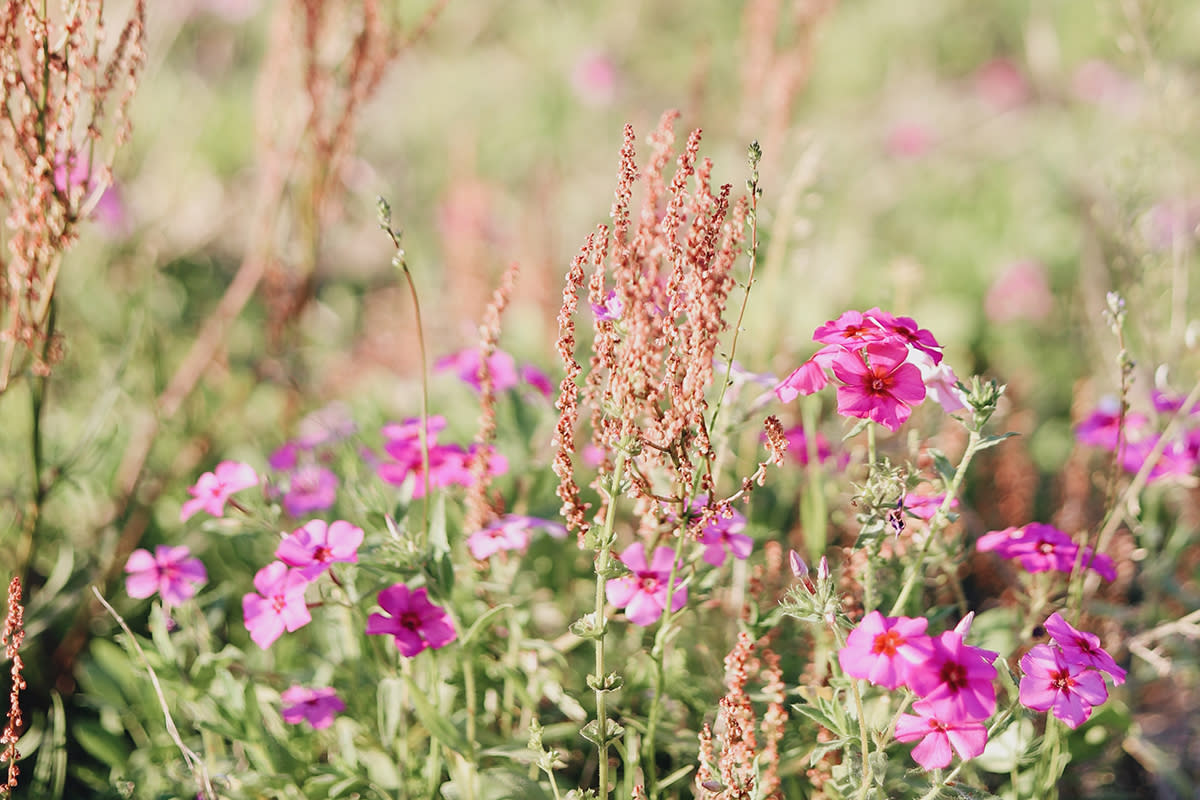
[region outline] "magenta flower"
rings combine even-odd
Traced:
[[[259,479],[253,468],[247,464],[231,461],[223,461],[217,465],[214,471],[202,474],[195,485],[188,489],[193,498],[181,506],[180,521],[185,521],[202,509],[215,517],[223,516],[225,504],[233,493],[258,485]]]
[[[632,571],[633,575],[607,580],[606,593],[609,602],[618,607],[624,607],[629,621],[644,627],[658,620],[667,604],[667,585],[670,580],[674,552],[670,547],[661,546],[656,549],[651,563],[647,564],[643,544],[637,541],[619,555],[618,559]],[[687,586],[679,586],[681,570],[677,570],[675,585],[671,598],[671,612],[678,611],[687,603]]]
[[[987,741],[986,727],[980,721],[956,719],[952,717],[941,717],[928,701],[920,700],[913,704],[913,709],[918,715],[902,714],[896,722],[895,738],[902,743],[922,739],[912,752],[913,759],[927,770],[940,769],[949,765],[955,751],[963,761],[983,754]]]
[[[917,695],[925,699],[931,712],[941,720],[965,721],[986,719],[994,712],[996,706],[994,680],[997,674],[993,663],[997,657],[996,653],[967,645],[963,641],[964,634],[957,629],[944,632],[932,640],[933,652],[929,658],[909,671],[908,684]]]
[[[844,312],[835,320],[831,320],[816,328],[812,340],[826,344],[838,345],[844,349],[857,350],[868,344],[884,341],[890,338],[883,325],[871,317],[871,312],[862,312],[850,310]],[[873,313],[879,309],[872,309]]]
[[[454,371],[459,378],[477,391],[481,391],[482,387],[479,375],[480,369],[480,352],[477,347],[462,349],[439,359],[433,365],[434,372]],[[508,352],[497,350],[487,359],[493,390],[498,393],[515,387],[518,382],[518,375],[514,358]]]
[[[392,634],[395,638],[395,645],[402,656],[412,658],[427,648],[439,649],[456,640],[457,633],[445,609],[432,603],[427,597],[427,590],[423,587],[412,592],[407,585],[400,583],[382,590],[379,595],[379,604],[385,613],[372,613],[368,619],[366,631],[368,635]]]
[[[944,501],[945,493],[933,495],[906,493],[903,499],[903,506],[906,511],[916,517],[928,521],[933,518]],[[959,506],[957,498],[951,500],[949,508],[953,509]]]
[[[924,399],[926,392],[919,368],[907,362],[908,348],[888,341],[867,345],[860,353],[844,352],[833,363],[834,375],[844,384],[837,389],[838,412],[843,415],[872,420],[895,431],[911,416],[911,407]]]
[[[170,547],[158,545],[153,555],[145,549],[137,549],[130,556],[125,566],[127,592],[131,597],[140,599],[150,597],[156,592],[161,596],[164,608],[169,608],[180,604],[194,595],[198,586],[203,585],[207,579],[207,573],[199,558],[190,558],[189,549],[185,546]]]
[[[908,675],[918,665],[922,664],[933,655],[932,641],[925,633],[928,622],[925,618],[885,617],[877,610],[866,615],[849,635],[845,645],[838,653],[839,663],[846,674],[892,690],[907,683]]]
[[[913,350],[922,353],[936,365],[942,361],[942,347],[929,330],[920,328],[914,319],[907,317],[896,317],[876,307],[866,311],[865,316],[876,323],[886,332],[888,341],[897,341],[904,344]]]
[[[283,721],[292,724],[298,724],[306,720],[314,729],[322,729],[332,726],[335,713],[346,710],[345,703],[338,698],[333,688],[319,688],[315,689],[294,685],[280,694],[285,704],[282,710]]]
[[[617,294],[615,290],[609,290],[602,304],[589,303],[590,307],[597,322],[614,322],[620,319],[624,311],[624,303],[621,297]]]
[[[1048,317],[1053,312],[1054,298],[1047,277],[1045,267],[1033,261],[1020,261],[1006,267],[989,288],[984,299],[985,316],[993,323],[1001,323],[1026,320],[1039,321]]]
[[[1049,710],[1071,728],[1076,728],[1090,717],[1093,707],[1103,704],[1107,699],[1107,688],[1099,672],[1079,663],[1075,663],[1068,659],[1061,648],[1039,643],[1021,658],[1020,665],[1023,674],[1019,686],[1019,698],[1021,703],[1032,710],[1041,711]]]
[[[1032,573],[1047,571],[1071,572],[1079,552],[1079,548],[1066,533],[1050,525],[1042,523],[1030,523],[1021,528],[1012,527],[999,531],[992,531],[980,537],[975,544],[978,552],[995,551],[999,556],[1018,559],[1025,570]],[[1084,547],[1081,564],[1083,568],[1091,568],[1107,580],[1115,580],[1116,574],[1114,561],[1106,554],[1097,554],[1089,547]]]
[[[544,397],[549,398],[555,393],[555,387],[546,373],[531,364],[526,364],[519,367],[519,373],[522,380],[528,385]]]
[[[798,461],[802,466],[807,466],[810,459],[808,440],[802,425],[797,425],[785,431],[784,435],[789,444],[787,454]],[[823,464],[834,459],[832,447],[828,439],[818,432],[815,438],[815,452],[817,462]],[[843,452],[837,463],[838,468],[844,467],[848,461],[848,454]]]
[[[282,500],[283,509],[290,517],[297,518],[312,512],[326,510],[334,505],[339,482],[337,476],[331,471],[315,464],[306,464],[298,467],[288,475],[287,490]]]
[[[249,593],[243,596],[244,621],[253,641],[265,650],[286,630],[292,632],[311,622],[311,616],[305,602],[304,595],[309,581],[300,570],[289,569],[286,563],[274,561],[258,571],[254,579],[254,585],[258,593]]]
[[[308,580],[312,581],[335,562],[357,563],[357,550],[364,538],[363,530],[345,521],[339,520],[329,524],[322,520],[312,520],[283,539],[274,556],[289,566],[299,568]]]
[[[523,551],[528,547],[533,531],[540,528],[556,538],[563,538],[566,534],[565,527],[557,523],[538,518],[519,515],[504,515],[487,527],[468,536],[466,542],[468,548],[474,558],[481,561],[503,551]]]
[[[790,402],[800,395],[808,396],[818,391],[828,384],[829,378],[823,365],[814,358],[803,363],[785,378],[774,390],[781,402]]]
[[[1118,666],[1112,656],[1100,646],[1099,637],[1094,634],[1077,630],[1063,619],[1059,613],[1055,611],[1045,622],[1045,626],[1055,644],[1059,646],[1068,662],[1092,668],[1108,674],[1117,686],[1125,682],[1126,672]]]
[[[738,560],[745,560],[752,553],[754,539],[742,533],[746,525],[746,516],[730,508],[731,516],[727,518],[719,515],[708,522],[699,534],[699,542],[704,545],[703,561],[713,566],[720,566],[725,562],[727,553],[732,553]],[[698,495],[691,503],[689,517],[694,521],[708,504],[708,495]]]

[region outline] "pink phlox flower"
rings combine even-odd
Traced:
[[[343,403],[335,402],[305,416],[297,426],[298,435],[296,441],[300,448],[310,450],[340,442],[354,435],[357,431],[357,426],[352,417],[348,408]]]
[[[909,514],[926,521],[932,520],[945,499],[945,492],[936,494],[905,493],[903,500],[903,507]],[[951,502],[949,508],[954,509],[960,505],[955,497]]]
[[[398,423],[388,423],[382,427],[381,432],[386,442],[393,445],[403,447],[419,447],[421,423],[420,418],[412,417]],[[436,435],[447,427],[447,419],[441,415],[432,415],[427,418],[425,427],[428,440],[432,444],[436,439]]]
[[[999,531],[992,531],[980,536],[976,543],[976,550],[980,552],[993,551],[1003,557],[1017,559],[1025,570],[1031,573],[1049,571],[1072,572],[1080,548],[1066,533],[1048,524],[1033,522],[1020,528],[1012,527]],[[1094,570],[1108,581],[1115,580],[1116,574],[1113,559],[1105,554],[1095,554],[1091,547],[1084,547],[1081,566]]]
[[[301,570],[291,569],[283,561],[274,561],[261,569],[255,574],[254,583],[257,593],[249,593],[243,596],[244,621],[253,641],[265,650],[286,630],[292,632],[309,623],[312,618],[303,597],[309,581]]]
[[[927,770],[940,769],[949,765],[955,752],[965,761],[981,755],[986,747],[987,737],[986,727],[981,721],[957,719],[940,715],[927,700],[919,700],[912,705],[918,715],[902,714],[897,720],[895,728],[895,738],[902,743],[922,739],[912,752],[913,759]]]
[[[606,593],[608,601],[617,607],[624,607],[629,621],[643,627],[651,625],[661,616],[667,603],[667,585],[670,580],[674,552],[670,547],[660,546],[656,549],[651,562],[646,563],[644,545],[640,542],[635,542],[619,555],[618,559],[631,570],[632,575],[607,580]],[[688,595],[687,587],[678,585],[681,581],[682,569],[677,569],[674,589],[671,599],[671,612],[679,611],[686,603]]]
[[[1027,320],[1036,322],[1046,318],[1054,311],[1054,299],[1044,266],[1034,261],[1020,261],[1010,265],[993,281],[984,298],[984,309],[986,317],[993,323],[1003,323]]]
[[[547,374],[531,364],[526,364],[519,367],[519,374],[523,382],[532,388],[544,397],[549,398],[555,393],[555,388]]]
[[[888,340],[892,337],[882,324],[867,313],[851,310],[843,312],[836,320],[828,321],[814,330],[813,340],[826,344],[837,345],[844,349],[857,350],[868,344]]]
[[[999,57],[990,60],[979,67],[974,76],[975,91],[983,101],[997,111],[1009,111],[1026,103],[1031,95],[1029,83],[1020,67],[1009,58]]]
[[[728,553],[732,553],[739,560],[747,560],[753,549],[753,539],[741,532],[746,528],[746,517],[735,509],[730,509],[731,516],[726,517],[719,513],[700,530],[698,540],[704,547],[703,560],[713,566],[721,566],[725,561]],[[689,518],[699,517],[708,504],[709,496],[701,494],[693,499],[688,514]]]
[[[946,413],[952,414],[967,409],[966,397],[958,387],[959,380],[951,367],[945,362],[934,366],[922,352],[919,358],[912,357],[920,351],[911,350],[909,361],[919,368],[926,391],[926,396],[941,406]]]
[[[914,319],[907,317],[896,317],[876,307],[867,311],[864,316],[873,321],[885,331],[889,341],[898,341],[906,345],[912,350],[923,354],[936,366],[943,360],[942,347],[929,330],[920,328]]]
[[[1112,397],[1105,397],[1100,402],[1099,407],[1075,427],[1076,440],[1081,444],[1103,448],[1111,452],[1117,449],[1121,423],[1119,400]],[[1124,422],[1126,443],[1141,439],[1148,433],[1149,419],[1145,415],[1130,411],[1125,414]]]
[[[468,536],[466,542],[468,548],[474,558],[481,561],[503,551],[516,551],[525,552],[535,530],[542,529],[555,538],[563,538],[566,534],[565,527],[555,522],[530,516],[509,514],[501,517],[485,528]]]
[[[843,671],[848,675],[891,689],[907,684],[910,673],[916,666],[925,663],[933,654],[932,640],[925,633],[928,622],[926,618],[884,617],[879,611],[872,611],[864,617],[847,638],[846,645],[839,650],[838,659]]]
[[[808,396],[823,388],[829,383],[829,378],[824,368],[814,359],[810,359],[799,366],[782,381],[773,391],[781,402],[791,402],[801,395]]]
[[[339,484],[338,478],[332,471],[316,464],[302,464],[294,469],[287,477],[287,488],[282,500],[283,509],[290,517],[297,518],[309,513],[326,510],[334,505]]]
[[[384,428],[385,441],[384,450],[394,460],[375,463],[374,470],[383,481],[401,487],[410,476],[414,479],[413,498],[423,497],[425,492],[424,469],[419,433],[419,420],[412,419],[400,424],[390,424]],[[436,433],[445,427],[445,418],[438,416],[429,418],[428,434],[429,458],[429,488],[443,488],[453,485],[469,486],[475,481],[468,464],[475,447],[468,450],[456,444],[437,444]],[[493,475],[506,473],[508,466],[507,459],[494,451],[489,459],[489,472]]]
[[[1173,414],[1181,409],[1186,399],[1183,395],[1169,393],[1156,389],[1151,392],[1151,402],[1156,412],[1160,414]],[[1186,413],[1190,416],[1200,415],[1200,401]]]
[[[283,540],[275,552],[275,557],[292,567],[300,568],[305,577],[312,581],[335,562],[357,563],[357,550],[364,538],[363,530],[341,519],[329,524],[322,520],[312,520],[294,531]]]
[[[612,103],[616,95],[618,80],[617,67],[609,56],[600,52],[593,51],[582,54],[571,70],[571,84],[578,98],[586,104],[593,106],[606,106]]]
[[[255,471],[250,465],[232,461],[223,461],[211,472],[203,473],[194,485],[187,490],[193,497],[181,506],[180,521],[185,521],[202,509],[214,517],[222,517],[225,505],[230,496],[241,490],[255,486],[260,482]]]
[[[1098,636],[1089,632],[1079,631],[1069,624],[1059,613],[1055,611],[1045,622],[1044,626],[1055,644],[1059,645],[1067,661],[1096,669],[1109,675],[1117,686],[1125,682],[1126,672],[1118,666],[1112,656],[1100,646],[1100,640]]]
[[[1148,483],[1173,478],[1186,478],[1196,471],[1197,463],[1197,455],[1187,439],[1170,441],[1164,444],[1156,460],[1147,475]],[[1136,441],[1127,443],[1121,453],[1120,461],[1123,468],[1130,473],[1139,473],[1162,437],[1156,434]]]
[[[422,587],[414,591],[404,584],[396,584],[381,591],[379,595],[379,604],[384,613],[373,613],[369,616],[366,631],[368,635],[394,635],[396,646],[402,656],[412,658],[427,648],[439,649],[456,640],[457,633],[445,609],[432,603],[428,598],[426,589]]]
[[[153,555],[146,549],[137,549],[131,554],[125,565],[127,592],[131,597],[141,599],[150,597],[157,592],[162,599],[164,608],[177,606],[194,595],[198,587],[207,581],[207,573],[199,558],[190,557],[189,547],[157,545]]]
[[[615,290],[609,290],[602,304],[589,303],[590,307],[597,322],[614,322],[620,319],[624,311],[624,302]]]
[[[1093,707],[1104,703],[1108,696],[1106,685],[1099,672],[1084,665],[1069,660],[1061,648],[1039,643],[1021,658],[1020,665],[1023,675],[1019,684],[1019,700],[1026,707],[1036,711],[1050,711],[1071,728],[1076,728],[1090,717]]]
[[[787,454],[802,465],[807,466],[810,462],[809,442],[802,425],[798,425],[786,430],[784,434],[789,444]],[[818,432],[815,438],[815,451],[817,463],[823,464],[833,460],[833,449],[828,439]],[[849,454],[843,450],[836,462],[836,466],[840,469],[845,468],[849,460]]]
[[[894,431],[899,429],[911,414],[911,407],[923,401],[926,391],[919,369],[906,361],[908,348],[890,341],[867,345],[861,352],[845,352],[833,362],[834,375],[844,384],[837,389],[838,411],[842,415],[872,420]]]
[[[434,372],[454,371],[459,378],[478,392],[482,389],[480,378],[480,350],[476,347],[470,347],[456,352],[438,359],[433,366]],[[493,390],[498,393],[515,387],[518,383],[518,374],[513,356],[503,350],[497,350],[487,359]]]
[[[928,701],[928,706],[939,719],[958,721],[986,719],[994,712],[996,706],[994,680],[998,672],[993,664],[997,657],[996,653],[964,644],[962,632],[950,630],[933,639],[933,654],[925,661],[910,669],[908,684],[917,695]]]
[[[282,719],[289,724],[297,724],[306,721],[315,729],[323,729],[332,725],[335,714],[345,710],[345,703],[337,697],[336,691],[332,688],[311,688],[295,685],[281,693],[281,699],[285,704],[282,709]]]

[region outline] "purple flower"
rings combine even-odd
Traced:
[[[480,379],[480,350],[474,347],[464,349],[438,359],[433,366],[434,372],[454,371],[459,378],[477,391],[483,390]],[[493,390],[498,393],[515,387],[519,381],[514,358],[505,351],[496,350],[487,360]]]
[[[300,568],[305,577],[311,581],[330,567],[333,562],[357,563],[357,550],[364,538],[363,530],[345,521],[339,520],[329,524],[322,520],[311,520],[285,538],[275,552],[275,556],[289,566]]]
[[[873,321],[885,331],[889,341],[899,341],[914,351],[922,353],[937,366],[942,360],[942,347],[929,330],[920,328],[914,319],[906,317],[896,317],[876,307],[865,312],[865,317]]]
[[[483,561],[502,551],[524,551],[528,546],[533,530],[540,528],[556,538],[563,538],[566,534],[565,527],[557,523],[538,518],[518,515],[504,515],[487,527],[468,536],[466,542],[468,548],[474,558]]]
[[[918,715],[902,714],[897,720],[895,728],[895,738],[902,743],[922,739],[912,752],[913,759],[927,770],[944,768],[949,765],[955,751],[963,761],[983,754],[987,741],[986,727],[980,721],[955,719],[951,717],[941,717],[927,700],[920,700],[913,704],[913,709]]]
[[[1112,656],[1100,646],[1099,637],[1094,634],[1077,630],[1063,619],[1059,613],[1055,612],[1045,622],[1044,626],[1069,662],[1098,670],[1108,674],[1117,686],[1125,682],[1126,672],[1118,666]]]
[[[1018,559],[1025,570],[1032,573],[1047,571],[1071,572],[1079,552],[1079,548],[1066,533],[1050,525],[1042,523],[1030,523],[1020,528],[1012,527],[999,531],[992,531],[980,537],[975,544],[978,552],[995,551],[999,556]],[[1084,568],[1091,568],[1107,580],[1116,580],[1115,565],[1110,556],[1094,553],[1091,547],[1084,547],[1081,563]]]
[[[798,425],[786,430],[784,435],[789,444],[787,454],[798,461],[802,465],[807,466],[810,460],[807,436],[802,425]],[[828,439],[818,432],[815,438],[816,443],[815,452],[817,462],[823,464],[833,459],[833,451]],[[843,452],[842,457],[838,459],[837,466],[842,469],[848,462],[848,454]]]
[[[158,545],[153,555],[145,549],[137,549],[130,556],[125,566],[127,592],[131,597],[140,599],[150,597],[156,592],[161,596],[164,608],[169,608],[180,604],[194,595],[198,586],[206,583],[207,573],[199,558],[189,558],[189,549],[185,546],[170,547]]]
[[[290,517],[297,518],[315,511],[322,511],[332,507],[336,500],[336,495],[339,482],[337,476],[331,471],[315,464],[306,464],[298,467],[288,475],[287,490],[282,501],[283,508]]]
[[[319,688],[315,689],[294,685],[280,695],[285,704],[282,710],[282,716],[285,722],[295,724],[306,721],[315,729],[322,729],[331,726],[336,713],[345,710],[346,706],[337,696],[334,688]]]
[[[381,591],[379,595],[379,604],[385,613],[372,613],[368,619],[366,633],[370,635],[392,634],[395,638],[395,645],[403,657],[413,657],[428,648],[439,649],[454,641],[457,637],[457,633],[445,610],[429,601],[426,589],[422,587],[412,592],[405,584],[396,584]]]
[[[225,503],[233,493],[258,485],[259,479],[253,468],[247,464],[231,461],[223,461],[217,465],[214,471],[202,474],[195,485],[188,489],[193,498],[181,506],[180,521],[185,521],[202,509],[215,517],[223,516]]]
[[[910,668],[908,684],[916,694],[927,701],[927,706],[938,719],[954,721],[980,720],[989,717],[996,708],[994,680],[997,672],[992,662],[997,658],[997,653],[966,645],[963,640],[963,633],[958,630],[950,630],[932,640],[933,653],[927,660]]]
[[[850,634],[838,654],[839,663],[846,674],[892,690],[907,684],[909,672],[933,656],[932,640],[925,633],[928,621],[924,618],[884,617],[877,611],[871,611]]]
[[[1077,441],[1085,445],[1100,447],[1113,452],[1117,449],[1121,423],[1119,401],[1115,398],[1107,397],[1102,399],[1099,407],[1075,427]],[[1149,425],[1149,420],[1145,415],[1134,412],[1127,412],[1124,417],[1125,437],[1127,442],[1131,439],[1140,438]]]
[[[803,363],[785,378],[774,390],[781,402],[790,402],[800,395],[810,395],[823,388],[830,381],[824,367],[815,357]]]
[[[1019,698],[1021,703],[1032,710],[1041,711],[1049,710],[1071,728],[1076,728],[1090,717],[1093,707],[1104,703],[1107,699],[1107,688],[1099,672],[1068,659],[1061,648],[1039,643],[1021,658],[1020,665],[1023,674],[1019,686]]]
[[[731,516],[725,517],[719,514],[705,525],[699,535],[699,541],[705,548],[702,560],[713,566],[720,566],[725,562],[727,553],[732,553],[739,560],[746,560],[753,550],[753,539],[742,533],[746,525],[746,517],[735,509],[730,509]],[[690,515],[699,515],[708,503],[708,495],[700,495],[692,500]]]
[[[275,561],[259,570],[254,579],[254,585],[258,593],[249,593],[243,596],[244,621],[253,641],[265,650],[286,630],[292,632],[309,623],[312,618],[305,603],[304,596],[309,581],[300,570],[289,569],[282,561]]]
[[[602,304],[589,303],[589,304],[597,322],[614,322],[620,319],[624,310],[624,302],[615,290],[609,290]]]
[[[522,380],[540,394],[544,397],[550,398],[555,393],[555,388],[550,379],[545,373],[536,367],[530,364],[526,364],[519,368],[519,373]]]
[[[637,541],[628,547],[617,558],[631,570],[632,575],[608,580],[606,586],[607,599],[615,606],[624,607],[629,620],[639,626],[647,626],[658,620],[667,604],[667,585],[670,580],[674,552],[670,547],[661,546],[656,549],[651,563],[647,564],[643,544]],[[671,598],[671,612],[679,611],[686,603],[688,594],[686,586],[679,586],[679,570],[677,570],[675,585]]]

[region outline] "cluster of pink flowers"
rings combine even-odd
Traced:
[[[1050,571],[1070,573],[1078,560],[1083,568],[1090,568],[1109,581],[1115,580],[1116,574],[1114,560],[1106,554],[1094,552],[1091,547],[1085,546],[1081,549],[1066,533],[1048,524],[1034,522],[1021,527],[1014,527],[986,533],[977,540],[976,549],[980,552],[994,552],[1003,557],[1017,559],[1025,570],[1031,573]]]
[[[1112,452],[1117,452],[1122,468],[1131,473],[1139,472],[1152,451],[1160,444],[1167,417],[1180,412],[1185,398],[1155,391],[1152,396],[1152,405],[1158,419],[1153,419],[1147,414],[1129,411],[1121,418],[1119,401],[1114,398],[1105,398],[1097,409],[1076,426],[1076,438],[1082,444],[1099,447]],[[1185,423],[1176,436],[1162,444],[1161,452],[1147,476],[1150,482],[1172,478],[1183,478],[1195,474],[1200,466],[1200,404],[1184,411]]]
[[[305,417],[299,425],[299,435],[278,448],[268,459],[268,464],[276,474],[271,480],[269,492],[273,496],[280,496],[283,509],[290,517],[297,518],[332,508],[336,501],[339,482],[337,475],[326,466],[332,459],[331,447],[354,434],[357,428],[345,408],[336,404]]]
[[[554,388],[548,376],[532,364],[524,364],[518,368],[512,354],[497,349],[487,360],[493,390],[498,393],[514,389],[523,382],[544,397],[550,397],[554,392]],[[472,347],[452,353],[437,360],[433,368],[435,372],[453,371],[460,379],[478,392],[482,389],[480,378],[480,352],[478,348]]]
[[[364,535],[362,529],[341,520],[328,524],[321,520],[312,520],[285,537],[276,550],[275,555],[277,559],[258,571],[254,579],[255,593],[247,593],[243,599],[244,622],[255,643],[265,650],[286,631],[292,632],[308,624],[312,618],[305,600],[307,587],[336,562],[354,563]]]
[[[987,733],[983,723],[995,710],[996,653],[968,645],[964,641],[974,615],[969,615],[954,629],[935,637],[925,635],[928,622],[925,618],[885,617],[877,611],[871,611],[850,634],[845,645],[838,653],[839,663],[846,674],[893,690],[900,687],[909,687],[920,699],[911,706],[917,714],[901,714],[897,721],[895,734],[898,741],[922,740],[913,751],[913,758],[927,769],[942,768],[949,764],[955,752],[964,760],[980,755],[986,745]]]
[[[913,408],[929,396],[950,413],[965,408],[953,371],[942,363],[941,347],[929,331],[920,328],[912,318],[894,316],[877,308],[864,312],[848,311],[816,329],[812,339],[825,345],[775,388],[780,401],[789,402],[798,396],[812,394],[833,380],[838,381],[837,400],[839,413],[845,416],[868,419],[895,431],[910,417]]]
[[[425,492],[424,468],[420,436],[421,423],[419,418],[410,418],[401,423],[392,423],[384,426],[382,432],[385,438],[384,449],[390,460],[381,460],[374,466],[378,476],[390,485],[402,486],[411,478],[413,482],[413,498],[423,497]],[[468,449],[456,444],[437,443],[437,434],[447,426],[445,416],[435,415],[427,419],[426,434],[429,451],[429,488],[445,488],[453,485],[468,486],[475,482],[470,469],[470,460],[475,447]],[[507,471],[507,462],[502,455],[492,452],[488,462],[491,475],[502,474]]]
[[[486,560],[500,552],[513,551],[522,553],[528,548],[534,530],[543,530],[555,538],[563,538],[567,535],[565,526],[545,519],[520,515],[508,514],[497,519],[486,527],[468,536],[465,542],[473,558],[481,561]]]
[[[1070,727],[1076,728],[1090,717],[1093,707],[1103,704],[1108,696],[1103,674],[1107,674],[1117,686],[1124,682],[1126,673],[1100,645],[1099,636],[1075,629],[1056,612],[1046,620],[1045,627],[1052,637],[1050,644],[1038,644],[1021,658],[1020,665],[1023,675],[1019,687],[1019,702],[1034,711],[1050,711]]]

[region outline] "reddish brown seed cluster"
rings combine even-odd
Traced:
[[[607,493],[619,452],[624,460],[624,473],[639,509],[649,516],[669,504],[677,513],[694,491],[711,492],[713,451],[708,427],[706,390],[711,386],[719,336],[728,326],[723,316],[734,284],[733,268],[741,250],[748,208],[744,199],[731,206],[729,185],[713,191],[710,161],[699,159],[700,131],[694,131],[676,160],[676,170],[668,182],[665,172],[673,151],[676,112],[668,112],[650,139],[651,152],[646,167],[638,169],[633,128],[626,125],[610,228],[602,225],[587,241],[570,267],[560,316],[559,350],[568,374],[560,389],[556,463],[564,515],[572,529],[586,530],[587,522],[572,467],[581,406],[587,410],[592,442],[601,463],[595,485],[603,498],[599,516],[614,499]],[[592,309],[593,346],[586,373],[576,358],[575,313],[587,269],[587,300]],[[633,210],[634,192],[640,185],[643,196],[635,225]]]
[[[0,393],[4,390],[22,352],[30,354],[34,372],[45,375],[62,352],[51,326],[50,307],[58,279],[61,257],[77,239],[77,225],[111,182],[111,165],[116,151],[129,135],[128,110],[145,57],[143,49],[145,1],[137,0],[117,36],[115,46],[101,58],[102,43],[112,40],[113,22],[105,17],[103,0],[64,0],[57,11],[47,14],[44,5],[23,0],[0,0],[0,84],[4,87],[0,104],[0,202],[11,237],[0,257],[5,278],[0,283]]]
[[[7,614],[0,643],[5,649],[5,655],[10,661],[11,682],[7,722],[0,740],[0,763],[7,761],[9,766],[5,783],[0,785],[0,795],[8,796],[17,785],[19,770],[17,761],[20,756],[16,745],[24,726],[19,694],[27,686],[23,677],[23,663],[20,653],[24,638],[22,596],[22,585],[19,577],[14,577],[9,584]]]

